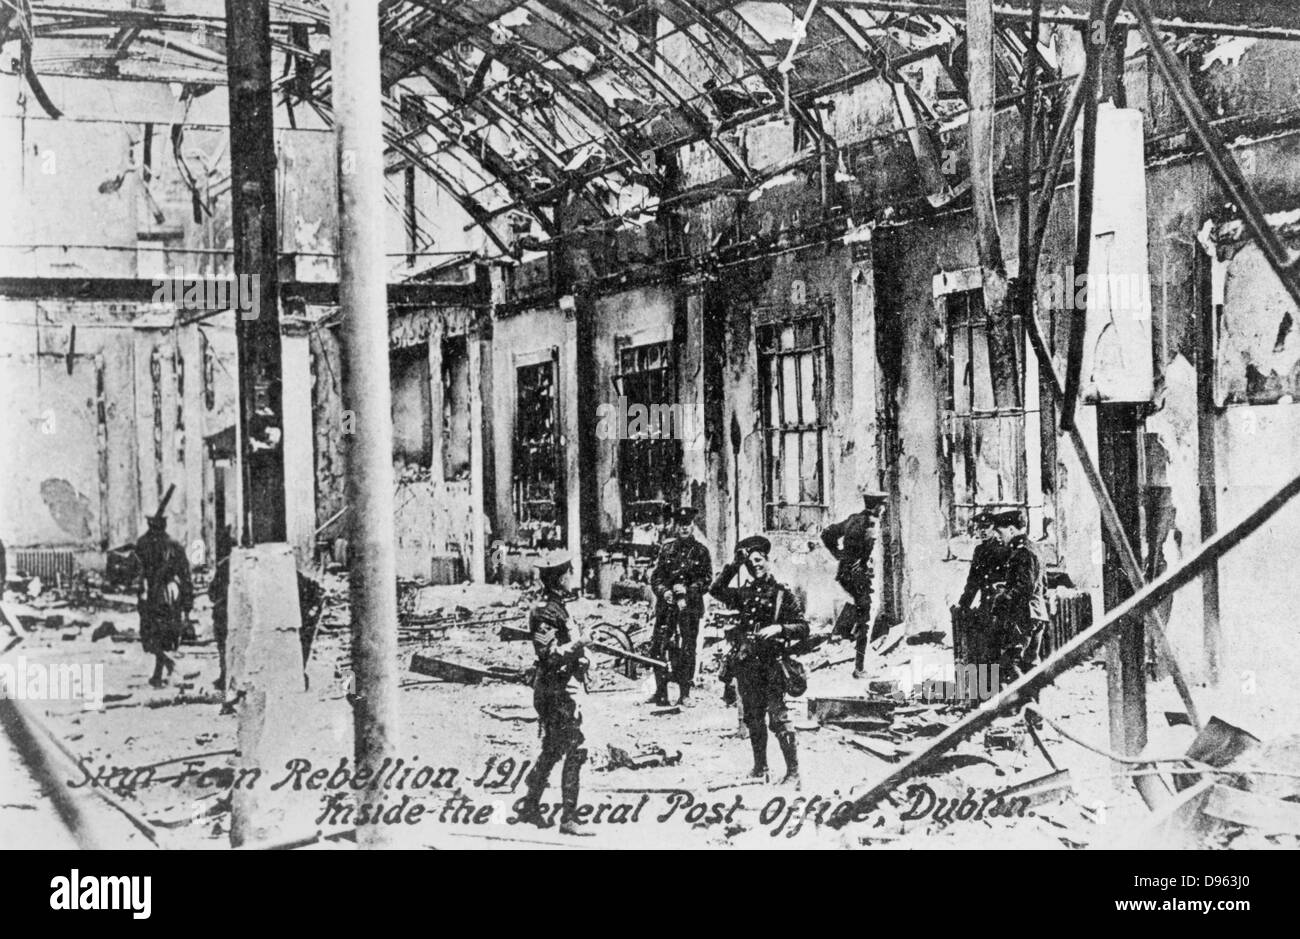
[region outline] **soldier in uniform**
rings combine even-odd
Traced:
[[[138,608],[140,621],[140,636],[145,653],[155,655],[155,669],[149,684],[155,687],[164,687],[167,677],[174,671],[175,663],[168,654],[178,649],[185,626],[185,615],[193,609],[193,590],[189,562],[181,545],[166,534],[166,519],[161,513],[148,519],[148,530],[138,541],[135,549],[139,564]]]
[[[571,561],[538,567],[543,590],[541,601],[529,612],[529,627],[537,658],[534,682],[534,702],[539,718],[541,752],[526,779],[527,789],[517,813],[521,820],[544,827],[550,823],[541,807],[541,799],[555,765],[563,761],[561,780],[562,809],[560,833],[572,835],[583,834],[575,814],[578,803],[581,767],[587,758],[579,697],[585,690],[585,672],[584,639],[578,626],[569,616],[566,605],[570,598],[568,581],[572,570]]]
[[[862,678],[864,674],[865,652],[871,637],[871,605],[873,589],[873,552],[878,536],[879,518],[888,497],[886,493],[863,488],[864,509],[825,529],[822,534],[823,543],[838,563],[836,580],[852,598],[856,614],[851,633],[855,643],[855,661],[853,678]]]
[[[1017,510],[992,514],[991,523],[996,534],[1006,551],[1004,562],[1004,584],[994,595],[993,612],[998,624],[1002,647],[999,663],[1000,679],[1003,684],[1014,681],[1028,672],[1037,664],[1043,636],[1049,619],[1043,562],[1026,537],[1024,515]]]
[[[991,664],[1000,651],[1000,639],[991,612],[993,598],[997,595],[1005,581],[1005,563],[1008,551],[991,525],[991,512],[980,512],[972,520],[972,526],[979,541],[974,549],[965,585],[953,612],[955,629],[959,621],[966,627],[962,632],[967,638],[966,648],[962,650],[967,661],[977,664]]]
[[[711,559],[707,548],[694,538],[694,522],[697,512],[693,507],[679,507],[673,513],[674,537],[662,545],[650,582],[655,598],[655,615],[651,649],[651,657],[669,661],[680,689],[679,704],[691,706],[690,695],[695,677],[697,639],[703,611],[703,598],[712,578]],[[668,706],[668,670],[655,669],[656,690],[649,703]],[[678,650],[675,656],[668,655],[674,644]]]
[[[710,595],[740,613],[739,622],[733,631],[733,650],[725,668],[734,675],[755,761],[750,777],[767,778],[767,737],[765,717],[780,746],[786,765],[785,783],[800,783],[796,741],[785,698],[785,671],[782,663],[788,642],[806,639],[810,632],[800,601],[771,575],[769,564],[771,545],[767,538],[755,535],[739,541],[733,561],[724,566],[710,588]],[[740,587],[729,586],[743,566],[750,572],[751,580]]]
[[[995,591],[995,587],[1005,580],[1004,562],[1008,551],[990,524],[991,512],[981,512],[972,519],[972,525],[979,542],[974,548],[966,582],[957,605],[962,611],[986,608]]]

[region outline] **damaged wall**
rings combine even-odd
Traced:
[[[500,316],[494,321],[492,349],[493,373],[491,420],[495,496],[491,574],[496,580],[532,579],[532,570],[542,557],[566,553],[572,559],[576,577],[582,576],[581,507],[579,446],[577,325],[573,316],[554,308],[527,309],[510,316]],[[537,365],[553,361],[556,416],[554,467],[561,501],[555,502],[552,522],[529,522],[519,519],[514,502],[516,478],[515,470],[519,369]],[[545,536],[545,545],[535,543]]]
[[[0,536],[10,547],[54,547],[74,550],[84,565],[102,570],[104,550],[134,541],[143,532],[145,515],[154,512],[167,485],[177,485],[168,510],[169,532],[189,548],[196,563],[202,562],[211,543],[211,495],[206,486],[204,437],[227,427],[235,408],[234,343],[203,339],[197,326],[175,328],[176,309],[163,305],[102,301],[0,300],[0,344],[6,351],[0,361],[0,381],[17,414],[5,423],[0,448],[5,481]],[[203,331],[211,338],[217,330],[211,323]]]
[[[480,362],[485,341],[481,338],[476,311],[466,307],[405,309],[390,316],[389,338],[395,359],[411,362],[418,356],[421,387],[410,387],[394,369],[395,475],[395,516],[398,576],[437,584],[483,579],[484,533],[482,462],[471,440],[469,465],[456,467],[449,479],[444,459],[445,421],[461,421],[473,439],[479,433],[472,428],[481,420]],[[352,419],[342,403],[343,364],[336,327],[312,331],[311,396],[315,442],[315,473],[318,498],[316,517],[323,539],[347,538],[347,519],[338,515],[344,508],[346,446]],[[456,411],[447,413],[444,361],[445,339],[463,337],[469,396],[455,395]],[[315,307],[311,314],[330,317],[334,308]],[[413,442],[420,442],[418,455],[412,450]]]

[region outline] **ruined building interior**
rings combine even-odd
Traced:
[[[1297,847],[1294,778],[1201,774],[1248,751],[1251,765],[1298,770],[1300,506],[1287,504],[1300,471],[1300,110],[1300,14],[1285,0],[378,0],[383,206],[357,222],[384,257],[360,275],[348,253],[350,161],[344,79],[373,76],[334,35],[329,0],[3,0],[0,4],[0,398],[11,406],[0,433],[0,534],[5,560],[0,663],[102,665],[101,701],[27,700],[4,724],[115,780],[85,789],[106,844],[225,848],[267,807],[222,780],[243,765],[240,703],[220,687],[208,588],[229,546],[279,545],[324,591],[306,689],[271,697],[297,757],[329,769],[351,751],[361,628],[385,631],[393,748],[461,777],[402,797],[427,804],[426,820],[384,832],[393,845],[451,846],[557,836],[438,820],[451,799],[511,799],[477,778],[528,758],[537,737],[523,641],[539,568],[567,558],[578,594],[568,612],[616,655],[593,652],[585,715],[594,801],[654,792],[661,824],[591,824],[601,846],[1110,847],[1145,838],[1177,846]],[[821,531],[862,508],[862,491],[883,492],[867,667],[855,676],[851,644],[812,643],[806,695],[790,701],[803,758],[803,792],[868,808],[850,824],[767,818],[770,792],[739,782],[748,753],[717,678],[727,614],[708,599],[700,634],[697,707],[648,707],[653,570],[671,511],[686,505],[716,575],[748,535],[769,539],[771,574],[801,602],[814,636],[829,634],[848,602]],[[1045,572],[1050,620],[1034,685],[994,708],[949,700],[964,663],[953,620],[971,565],[977,516],[1018,511]],[[151,689],[138,635],[133,547],[157,512],[188,557],[196,597],[171,684]],[[10,740],[1,737],[0,843],[78,843]],[[918,781],[939,797],[1027,785],[1036,817],[949,824],[909,808]],[[357,374],[354,278],[386,302],[387,375]],[[312,794],[260,838],[356,841]],[[395,621],[357,611],[358,579],[378,558],[396,590]],[[232,598],[232,674],[280,665],[273,638],[237,630]],[[362,477],[359,441],[391,437],[391,464]],[[1045,721],[1026,735],[1019,707],[1032,699]],[[1215,763],[1208,739],[1239,748]],[[739,810],[686,816],[705,802]]]

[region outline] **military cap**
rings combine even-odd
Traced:
[[[886,503],[889,497],[888,493],[874,488],[870,486],[864,485],[859,487],[859,494],[866,502],[873,505],[877,505]]]
[[[572,570],[572,563],[571,559],[567,557],[562,558],[549,564],[538,564],[536,569],[540,577],[544,580],[553,579]]]
[[[979,527],[989,526],[992,524],[991,520],[992,514],[988,511],[982,511],[977,513],[972,517],[971,522],[972,526]]]
[[[698,510],[691,506],[677,506],[671,510],[670,514],[673,521],[681,524],[693,522],[698,514]]]
[[[752,535],[741,540],[736,546],[736,550],[747,555],[756,551],[765,555],[770,555],[771,551],[771,543],[769,539],[761,535]]]
[[[1020,510],[1007,510],[1005,511],[988,513],[989,519],[989,524],[996,528],[1011,527],[1022,528],[1026,526],[1023,514]]]

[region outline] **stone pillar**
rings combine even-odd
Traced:
[[[232,792],[231,845],[237,847],[308,830],[317,807],[314,800],[288,788],[272,792],[269,786],[284,774],[287,761],[303,754],[296,739],[301,723],[297,713],[308,706],[303,687],[295,561],[289,544],[269,543],[250,548],[237,548],[232,552],[230,564],[228,664],[229,680],[228,695],[238,702],[238,732],[237,783]],[[256,769],[262,774],[251,787],[246,783],[254,774],[249,772],[241,785],[238,774]]]

